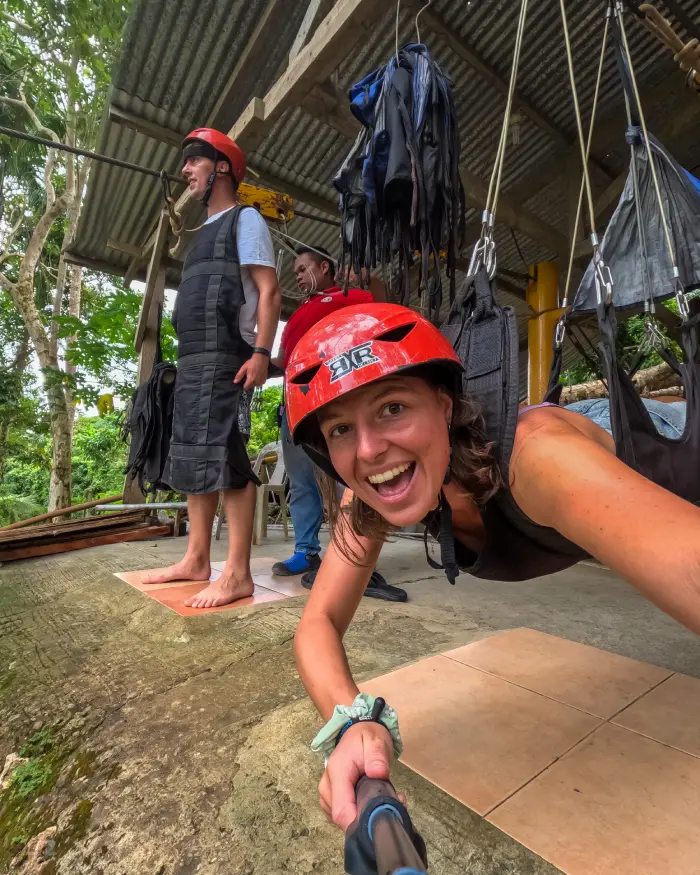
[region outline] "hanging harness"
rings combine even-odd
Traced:
[[[608,388],[612,430],[617,457],[646,478],[690,502],[700,504],[700,360],[698,338],[700,312],[692,315],[685,291],[696,286],[700,275],[700,197],[693,177],[682,169],[648,132],[631,59],[624,20],[617,6],[611,4],[608,19],[612,19],[616,58],[623,85],[629,125],[626,139],[630,147],[630,170],[623,195],[602,240],[598,243],[587,168],[584,161],[583,184],[587,187],[594,254],[570,309],[565,313],[556,330],[553,361],[546,401],[559,403],[562,388],[559,382],[563,358],[563,342],[568,327],[578,317],[596,312],[599,331],[598,351],[602,372]],[[686,399],[686,422],[683,435],[677,440],[664,437],[658,432],[631,379],[648,348],[653,348],[681,379]],[[616,307],[644,307],[646,333],[630,372],[626,371],[617,357],[616,342],[617,330]],[[656,302],[675,296],[678,305],[683,362],[679,361],[655,321]],[[650,227],[661,228],[662,234],[652,239],[648,233]],[[571,88],[576,95],[573,68],[570,64]],[[583,131],[578,114],[579,134],[583,150]],[[613,278],[617,288],[622,287],[621,293],[613,295]],[[563,307],[568,304],[568,283]]]
[[[446,269],[450,282],[450,301],[454,299],[456,254],[464,235],[464,193],[459,174],[460,143],[450,81],[437,65],[424,44],[406,44],[386,65],[374,71],[350,89],[351,111],[364,126],[333,183],[340,194],[343,250],[341,271],[347,261],[357,276],[380,265],[391,268],[390,283],[396,282],[401,302],[407,304],[411,293],[409,274],[415,250],[421,251],[418,286],[425,310],[436,316],[442,301],[440,251],[446,251]]]
[[[687,406],[685,432],[678,441],[659,434],[630,376],[617,360],[615,343],[617,327],[613,297],[613,276],[603,254],[617,231],[613,217],[601,246],[596,235],[591,191],[586,169],[590,140],[585,144],[575,85],[564,2],[560,3],[584,169],[578,211],[587,193],[591,218],[593,258],[571,312],[584,311],[593,291],[600,332],[599,355],[609,390],[612,431],[618,458],[646,478],[690,502],[700,503],[700,356],[698,351],[700,310],[692,316],[682,284],[696,286],[700,271],[694,264],[700,250],[700,237],[691,243],[692,253],[681,252],[681,262],[688,271],[679,272],[667,216],[685,214],[688,221],[676,223],[685,233],[684,241],[699,233],[700,203],[693,181],[647,133],[622,21],[620,25],[620,43],[630,84],[627,101],[634,92],[640,134],[629,137],[632,154],[630,178],[618,212],[632,193],[638,200],[635,206],[641,253],[633,268],[642,274],[642,287],[650,292],[643,298],[649,323],[653,327],[654,299],[676,296],[682,321],[680,330],[685,359],[679,363],[668,344],[659,344],[659,353],[681,378],[684,387]],[[528,0],[522,0],[506,114],[483,221],[482,233],[473,253],[468,275],[455,300],[442,331],[449,338],[465,366],[462,390],[481,405],[487,435],[506,483],[518,416],[518,337],[513,309],[499,306],[490,278],[495,275],[496,259],[493,230],[505,149],[508,120]],[[555,531],[536,526],[521,514],[506,487],[489,503],[494,513],[547,550],[569,557],[571,564],[584,554]],[[442,567],[452,584],[458,571],[450,508],[442,493],[436,525],[426,527],[426,554],[431,567]],[[645,226],[651,223],[639,203],[640,189],[649,198],[652,184],[666,240],[667,267],[654,262],[653,269],[665,271],[672,282],[659,295],[650,293],[654,286],[648,277],[650,252],[659,253],[659,241],[647,241]],[[567,314],[557,327],[549,389],[545,401],[559,404],[564,335],[567,327]],[[427,528],[438,538],[442,556],[441,566],[427,554]],[[664,176],[666,199],[660,195],[657,161],[667,158],[668,175]],[[641,136],[646,150],[648,178],[640,171]],[[608,26],[607,19],[594,105],[598,98]],[[607,249],[613,262],[616,254],[612,247]],[[572,251],[567,288],[573,262]]]
[[[159,305],[156,362],[151,377],[133,393],[122,437],[130,442],[129,457],[123,474],[136,480],[141,491],[145,494],[169,487],[161,480],[169,451],[172,425],[174,389],[177,371],[174,364],[162,361],[161,339],[162,305]]]

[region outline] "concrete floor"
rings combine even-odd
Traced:
[[[21,799],[10,788],[0,793],[0,874],[19,853],[13,872],[125,875],[277,875],[283,873],[341,873],[343,837],[324,820],[318,808],[316,788],[322,765],[307,747],[320,723],[302,688],[294,666],[292,640],[304,598],[192,618],[179,617],[115,578],[112,573],[166,564],[184,553],[184,538],[98,548],[39,560],[12,563],[0,569],[0,762],[44,727],[43,746],[32,750],[40,774]],[[656,610],[607,570],[583,565],[559,575],[525,584],[487,584],[461,575],[455,588],[424,562],[421,543],[402,540],[388,545],[378,567],[390,582],[407,586],[410,602],[402,606],[365,599],[345,640],[356,677],[362,680],[508,627],[528,626],[700,677],[699,639]],[[397,764],[394,783],[407,793],[412,813],[428,844],[431,874],[552,873],[556,870],[409,770]],[[46,864],[34,859],[33,836],[55,825],[53,854]],[[269,540],[253,552],[273,562],[291,552],[279,533],[271,531]],[[225,543],[214,544],[213,559],[224,559]]]

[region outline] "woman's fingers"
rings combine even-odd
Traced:
[[[393,755],[393,742],[386,728],[376,723],[367,722],[350,728],[330,758],[319,786],[322,811],[331,817],[333,823],[345,831],[357,817],[356,796],[356,783],[364,775],[372,779],[389,780],[390,762]]]
[[[326,771],[330,781],[331,789],[331,814],[333,823],[345,831],[355,819],[357,815],[355,787],[362,774],[362,759],[356,755],[361,753],[361,748],[356,745],[352,749],[348,747],[345,751],[337,750],[329,760]]]
[[[388,750],[386,740],[383,736],[389,736],[385,731],[381,737],[374,736],[364,739],[364,773],[368,778],[382,780],[388,780],[390,772],[390,760],[391,752]]]
[[[324,773],[319,784],[319,796],[320,806],[324,814],[330,822],[331,820],[331,787],[326,770]]]

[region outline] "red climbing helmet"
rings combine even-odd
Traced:
[[[349,306],[322,319],[300,340],[294,349],[285,373],[285,401],[290,431],[298,444],[300,424],[326,404],[364,385],[408,369],[429,365],[438,368],[446,384],[458,389],[463,366],[449,341],[432,323],[411,309],[399,305],[379,304]]]
[[[221,153],[229,162],[234,179],[239,183],[243,180],[246,170],[246,155],[231,138],[219,131],[209,128],[198,128],[191,132],[184,140],[182,144],[183,152],[189,144],[200,142],[207,143],[217,152]]]

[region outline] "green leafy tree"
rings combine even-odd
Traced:
[[[277,442],[280,432],[277,422],[277,408],[282,399],[282,387],[273,385],[263,389],[257,397],[251,415],[251,434],[248,446],[248,452],[251,457],[257,454],[262,447],[269,443]]]
[[[75,495],[78,500],[84,500],[88,494],[94,498],[121,492],[124,480],[124,468],[127,456],[127,448],[121,439],[121,420],[118,412],[101,417],[79,417],[76,423],[73,442],[73,474]]]
[[[83,285],[82,302],[80,317],[67,316],[59,317],[59,338],[72,338],[66,357],[75,370],[72,389],[74,398],[88,405],[96,403],[98,396],[109,391],[127,400],[134,389],[137,361],[133,342],[143,297],[140,293],[126,288],[121,279],[90,274]],[[176,336],[169,319],[163,318],[161,333],[161,346],[165,360],[176,361]]]
[[[0,227],[0,289],[7,293],[17,310],[41,368],[52,433],[52,456],[48,506],[52,509],[71,504],[71,449],[76,379],[76,367],[69,352],[75,336],[65,337],[62,349],[60,316],[79,318],[81,309],[82,269],[69,266],[64,257],[75,236],[89,163],[72,154],[1,138],[0,163],[5,183],[4,214]],[[50,141],[93,149],[102,108],[127,11],[126,4],[107,0],[6,0],[0,13],[0,121],[8,127],[26,128]]]

